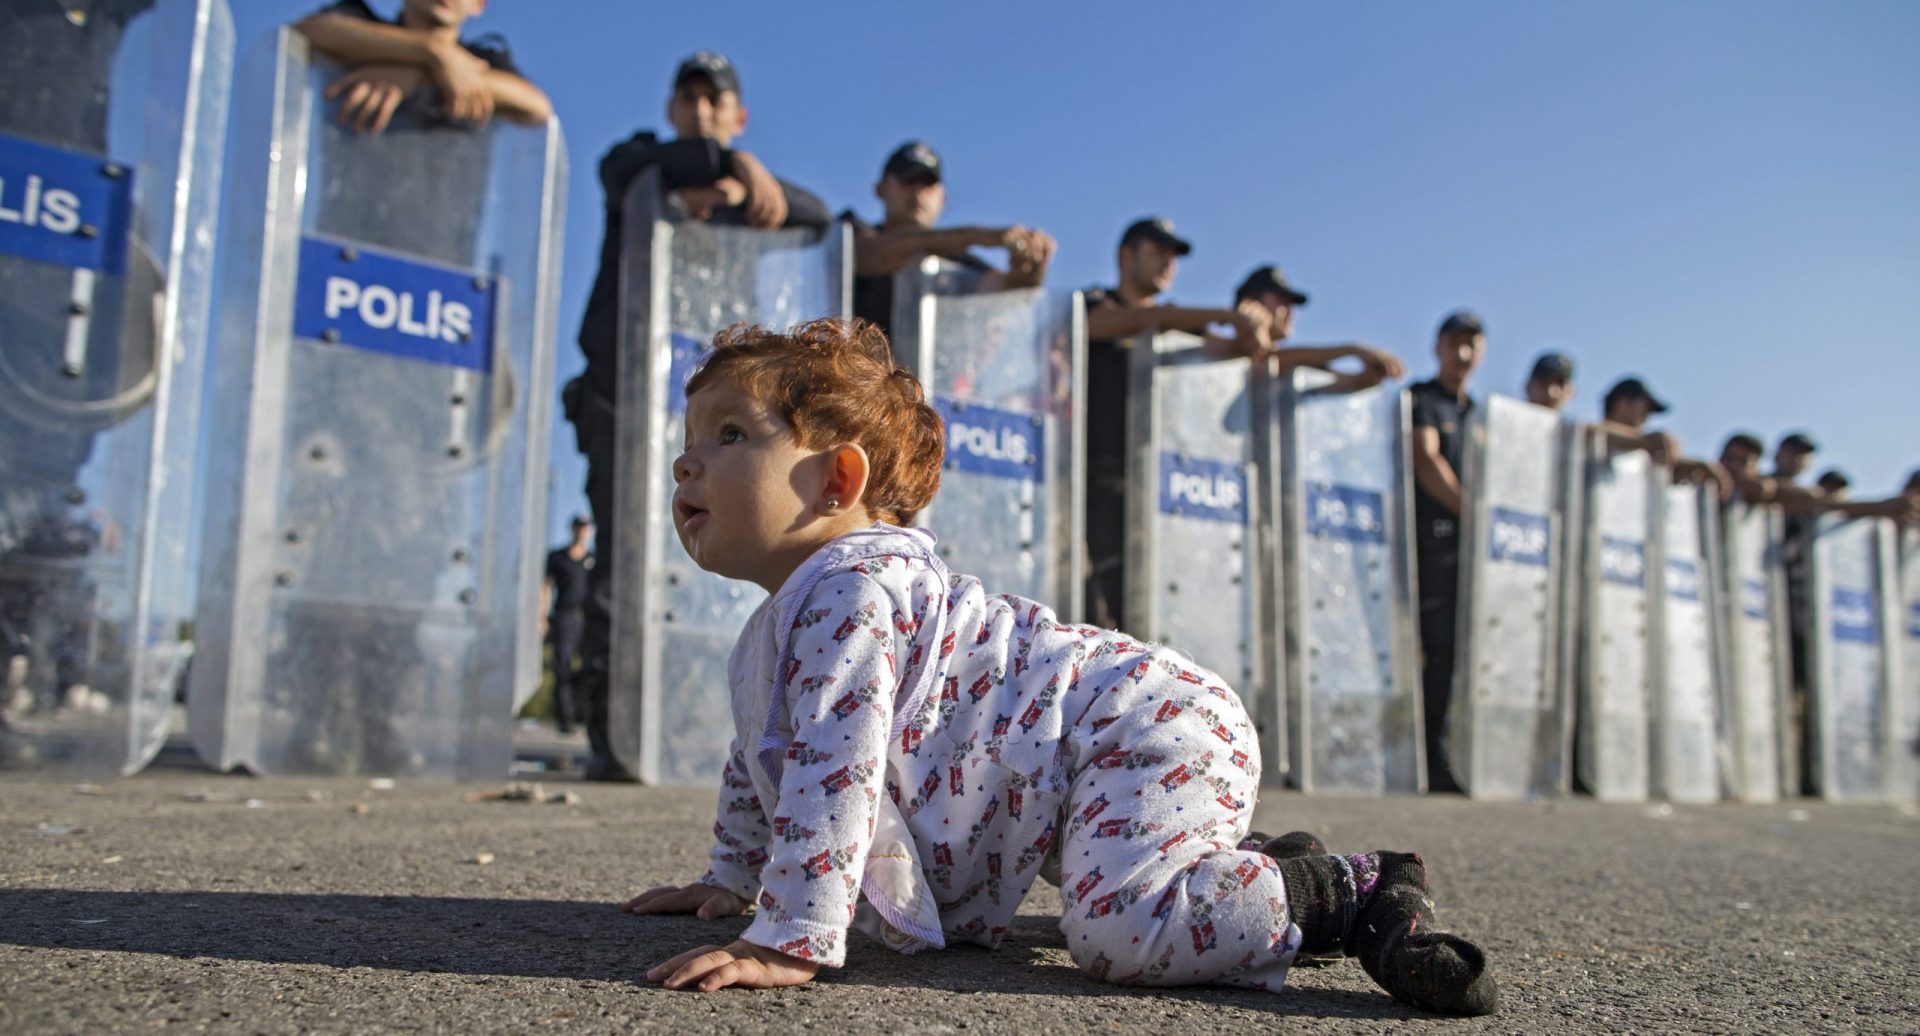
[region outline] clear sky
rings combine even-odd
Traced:
[[[1471,306],[1488,320],[1490,353],[1471,390],[1516,393],[1535,354],[1557,348],[1577,360],[1575,412],[1591,418],[1613,379],[1638,373],[1675,406],[1666,423],[1690,452],[1709,453],[1736,427],[1773,438],[1804,426],[1824,447],[1815,468],[1844,467],[1861,495],[1892,493],[1920,454],[1920,4],[1909,0],[1584,0],[1441,3],[1424,0],[1235,3],[659,4],[622,0],[494,0],[472,30],[504,33],[525,73],[552,96],[569,141],[571,169],[559,355],[562,382],[581,366],[574,340],[601,238],[597,157],[636,128],[661,128],[672,68],[693,49],[716,48],[737,62],[751,121],[738,144],[833,204],[875,214],[871,188],[885,154],[905,138],[924,137],[946,159],[950,221],[1044,226],[1063,242],[1051,283],[1075,288],[1110,281],[1119,230],[1139,215],[1166,214],[1197,244],[1173,288],[1178,301],[1222,301],[1250,267],[1276,261],[1314,298],[1297,323],[1298,342],[1358,339],[1400,352],[1417,378],[1430,372],[1433,329],[1447,309]],[[242,52],[316,3],[237,0],[234,11]],[[585,507],[570,427],[555,429],[555,540],[568,512]]]

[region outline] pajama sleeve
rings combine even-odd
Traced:
[[[765,812],[752,784],[747,760],[736,737],[723,773],[713,832],[715,840],[710,852],[708,872],[699,879],[699,883],[728,890],[749,901],[754,899],[759,886],[759,870],[766,861],[770,833]]]
[[[913,626],[910,617],[878,581],[850,570],[821,580],[802,607],[788,645],[791,672],[784,694],[793,733],[782,764],[778,802],[770,808],[772,835],[769,858],[761,871],[758,913],[742,939],[827,966],[841,966],[874,830],[904,652],[910,649]]]

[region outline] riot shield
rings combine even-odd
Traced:
[[[1726,560],[1722,608],[1726,621],[1730,681],[1728,727],[1730,782],[1736,797],[1749,803],[1777,802],[1782,792],[1783,740],[1789,733],[1782,721],[1790,695],[1785,587],[1780,551],[1784,528],[1779,512],[1763,505],[1738,501],[1724,511],[1724,556]]]
[[[1381,388],[1346,394],[1329,391],[1332,378],[1324,372],[1302,369],[1274,388],[1268,470],[1278,474],[1268,492],[1277,549],[1267,567],[1273,610],[1270,664],[1284,675],[1271,682],[1287,689],[1285,748],[1292,781],[1304,791],[1371,794],[1425,791],[1424,747],[1414,609],[1410,476],[1406,458],[1409,417],[1404,393]]]
[[[1082,579],[1080,416],[1083,412],[1084,316],[1078,294],[1028,289],[981,294],[926,293],[918,298],[917,339],[895,338],[896,355],[921,381],[946,424],[947,448],[940,492],[917,522],[944,534],[937,549],[951,569],[977,576],[994,593],[1011,593],[1048,604],[1070,621],[1081,614]]]
[[[1571,699],[1561,665],[1565,551],[1570,474],[1580,470],[1572,452],[1579,446],[1556,412],[1502,396],[1492,396],[1476,411],[1463,477],[1470,501],[1462,525],[1462,568],[1459,688],[1450,705],[1448,733],[1454,759],[1465,765],[1459,781],[1475,798],[1516,799],[1567,794],[1570,776]]]
[[[188,706],[194,745],[211,765],[267,773],[415,773],[477,777],[502,775],[511,760],[512,704],[538,672],[537,606],[541,574],[565,152],[557,124],[471,128],[444,122],[425,94],[409,99],[384,134],[365,138],[342,129],[322,92],[339,71],[311,59],[304,37],[285,29],[250,56],[242,78],[221,302],[200,609],[201,645]]]
[[[1641,801],[1650,794],[1651,710],[1661,682],[1660,639],[1654,632],[1663,628],[1661,581],[1648,576],[1659,572],[1664,473],[1641,451],[1610,456],[1598,456],[1587,465],[1587,516],[1582,657],[1576,755],[1581,783],[1597,798],[1612,801]]]
[[[1920,797],[1920,528],[1907,527],[1901,533],[1899,556],[1899,618],[1897,626],[1902,632],[1895,658],[1895,738],[1889,761],[1889,794],[1898,801],[1911,801]]]
[[[962,296],[978,294],[983,276],[981,269],[932,256],[927,256],[901,270],[891,278],[891,296],[889,336],[899,363],[904,367],[918,371],[914,365],[920,361],[921,344],[925,339],[922,322],[923,299],[928,296]]]
[[[1814,757],[1807,761],[1817,795],[1832,801],[1876,801],[1889,797],[1889,757],[1895,738],[1891,649],[1898,616],[1894,603],[1894,528],[1882,519],[1846,519],[1832,514],[1818,520],[1813,534],[1810,574],[1811,623],[1808,640],[1811,653],[1807,708]]]
[[[159,752],[192,650],[192,496],[221,159],[234,34],[225,0],[143,0],[81,7],[8,0],[0,5],[0,675],[0,769],[64,766],[130,775]]]
[[[802,230],[762,231],[673,220],[678,214],[659,191],[657,171],[637,179],[625,197],[616,487],[620,532],[612,541],[616,573],[609,731],[614,756],[647,784],[712,785],[724,766],[733,730],[728,660],[741,628],[766,594],[758,587],[705,572],[686,554],[671,523],[672,461],[681,451],[685,383],[715,333],[740,320],[782,329],[808,320],[848,314],[851,254],[846,226],[835,223],[823,241]]]
[[[1683,483],[1665,488],[1662,552],[1664,560],[1663,625],[1661,629],[1662,692],[1655,701],[1653,770],[1659,795],[1676,802],[1715,802],[1720,798],[1722,668],[1722,634],[1718,595],[1719,567],[1717,499],[1699,484]]]
[[[1248,362],[1241,360],[1212,360],[1201,354],[1199,339],[1186,334],[1166,333],[1136,341],[1128,351],[1128,449],[1125,632],[1174,647],[1226,680],[1256,718],[1269,712],[1262,704],[1261,664],[1254,646],[1259,628],[1255,531],[1257,473],[1253,468],[1253,429]]]

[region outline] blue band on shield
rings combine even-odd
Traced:
[[[1245,524],[1247,517],[1247,479],[1243,465],[1167,451],[1160,454],[1160,508],[1163,513],[1208,519],[1236,524]]]
[[[1384,497],[1379,491],[1337,484],[1313,484],[1308,487],[1306,505],[1308,530],[1311,535],[1332,537],[1358,543],[1386,544]]]
[[[1039,482],[1043,477],[1044,427],[1035,415],[935,395],[932,401],[945,423],[946,445],[945,454],[946,466],[954,470],[1022,481]]]
[[[495,279],[469,271],[414,260],[353,243],[308,236],[301,241],[293,330],[295,337],[364,349],[417,360],[489,372],[492,366],[495,296],[498,286]]]
[[[92,270],[112,277],[123,273],[130,220],[133,179],[132,167],[101,158],[0,135],[0,253],[63,267]]]

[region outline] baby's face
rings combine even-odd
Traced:
[[[809,527],[828,472],[824,454],[801,447],[790,424],[775,410],[723,380],[701,389],[687,400],[684,450],[674,463],[673,521],[684,549],[704,569],[727,577],[752,581],[772,592],[819,543]]]

